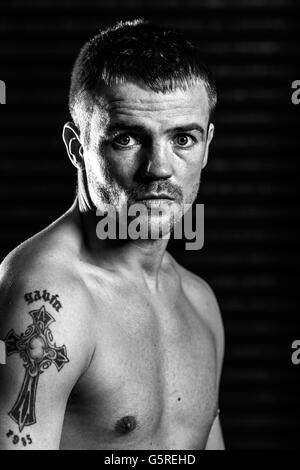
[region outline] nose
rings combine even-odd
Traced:
[[[141,169],[141,176],[145,179],[157,180],[162,179],[169,179],[172,175],[172,168],[170,158],[166,149],[162,146],[157,145],[146,151],[144,157],[143,161],[143,165]]]

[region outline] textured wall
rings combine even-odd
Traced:
[[[291,82],[300,77],[296,69],[300,48],[298,39],[300,10],[296,2],[285,0],[143,0],[86,0],[42,0],[38,1],[2,0],[0,24],[0,78],[7,84],[7,105],[0,108],[0,199],[1,203],[0,258],[4,257],[13,247],[45,226],[70,206],[74,195],[75,173],[67,159],[60,136],[63,123],[68,119],[67,94],[71,66],[82,43],[100,27],[116,20],[143,17],[183,29],[199,42],[217,78],[220,98],[216,124],[216,132],[208,166],[203,175],[199,202],[205,203],[205,248],[198,252],[184,252],[180,243],[172,245],[172,250],[180,262],[206,279],[215,290],[223,313],[227,343],[222,386],[221,405],[226,443],[229,449],[264,449],[293,448],[297,446],[300,427],[297,418],[300,369],[290,363],[290,343],[300,336],[300,325],[298,307],[298,278],[299,262],[297,206],[300,108],[291,104]]]

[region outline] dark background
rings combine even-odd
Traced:
[[[70,206],[74,198],[75,174],[67,158],[61,139],[62,124],[68,119],[67,99],[70,71],[79,47],[101,27],[117,20],[141,17],[184,30],[199,43],[216,76],[219,90],[219,103],[216,121],[216,132],[207,169],[203,173],[199,202],[205,204],[205,246],[200,252],[184,251],[182,243],[172,244],[171,249],[180,262],[209,282],[217,295],[223,315],[226,333],[226,348],[220,406],[226,444],[229,449],[298,449],[300,436],[299,410],[300,394],[300,367],[291,364],[291,342],[300,338],[300,322],[298,309],[299,269],[298,227],[299,133],[300,106],[294,106],[291,101],[291,82],[299,78],[300,47],[299,43],[300,9],[296,2],[285,0],[126,0],[42,0],[36,1],[2,0],[0,8],[0,78],[7,84],[7,105],[0,108],[0,259],[21,242],[43,228],[60,215]]]

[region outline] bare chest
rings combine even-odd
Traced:
[[[175,305],[149,306],[146,301],[129,302],[124,299],[123,303],[111,304],[101,322],[95,324],[96,349],[93,360],[88,371],[78,384],[70,399],[66,421],[66,425],[73,427],[73,435],[77,433],[79,440],[83,428],[90,437],[90,446],[97,448],[155,448],[159,449],[200,448],[205,444],[214,416],[217,403],[215,343],[209,330],[187,300],[183,299]],[[80,416],[81,429],[76,425],[78,416]]]

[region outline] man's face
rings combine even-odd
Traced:
[[[213,136],[213,125],[209,123],[209,107],[207,93],[202,83],[189,88],[185,91],[179,90],[165,94],[158,93],[134,83],[130,82],[113,87],[104,87],[100,90],[101,96],[101,105],[95,107],[91,117],[89,143],[84,149],[84,162],[86,171],[88,190],[95,208],[106,208],[108,204],[114,206],[117,212],[121,212],[125,206],[135,203],[144,203],[150,215],[152,208],[160,209],[164,222],[170,221],[171,216],[177,221],[181,217],[184,205],[192,203],[195,199],[199,188],[201,169],[206,163],[209,144]],[[153,216],[150,224],[159,223]]]

